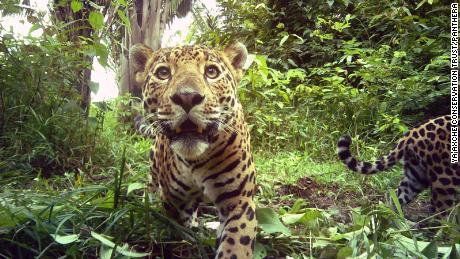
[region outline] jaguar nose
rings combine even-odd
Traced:
[[[187,114],[193,107],[202,103],[205,98],[205,96],[200,94],[196,92],[190,92],[192,93],[186,92],[188,93],[176,93],[170,97],[173,103],[182,107]]]

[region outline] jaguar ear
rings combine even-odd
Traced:
[[[142,75],[143,75],[146,68],[147,63],[149,59],[153,54],[153,50],[144,44],[139,43],[134,45],[133,45],[130,50],[130,65],[132,68],[132,70],[136,79],[136,82],[141,83],[139,82],[143,80]]]
[[[246,48],[242,43],[238,42],[235,42],[225,48],[224,52],[234,68],[238,71],[242,71],[247,59],[248,53]]]

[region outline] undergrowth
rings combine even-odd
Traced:
[[[4,258],[97,258],[134,258],[138,257],[163,258],[205,258],[212,255],[212,248],[215,243],[215,231],[204,226],[191,230],[180,226],[162,214],[157,195],[145,195],[148,152],[151,141],[138,137],[117,122],[117,102],[104,107],[104,122],[91,150],[97,151],[85,167],[49,178],[30,174],[25,185],[19,185],[15,175],[2,174],[0,200],[0,255]],[[349,172],[337,161],[318,163],[304,152],[285,152],[269,153],[260,150],[255,152],[255,160],[258,171],[257,216],[259,223],[259,231],[256,246],[256,259],[271,255],[276,258],[290,256],[294,258],[319,257],[325,258],[368,257],[386,258],[405,257],[432,258],[436,256],[456,258],[458,251],[451,248],[460,240],[458,224],[455,217],[458,207],[453,211],[450,218],[434,225],[435,219],[412,221],[405,219],[399,211],[390,209],[386,204],[394,193],[393,189],[401,176],[398,167],[392,172],[367,178]],[[201,223],[217,221],[217,217],[210,211],[202,210]],[[101,112],[100,108],[94,108],[95,112]]]
[[[405,208],[406,220],[393,191],[401,177],[401,168],[396,167],[389,172],[367,177],[349,172],[336,158],[336,144],[340,134],[349,133],[354,139],[353,153],[364,159],[376,157],[390,148],[389,144],[416,122],[448,111],[448,48],[449,3],[441,1],[404,2],[392,1],[284,1],[251,1],[219,1],[223,12],[220,18],[209,16],[205,27],[190,36],[197,41],[220,45],[231,38],[242,40],[254,55],[254,63],[242,80],[239,93],[251,131],[258,177],[257,216],[259,227],[256,245],[256,258],[406,258],[460,258],[459,207],[454,207],[447,218],[440,220],[425,211],[429,193],[422,193],[413,205]],[[103,44],[71,44],[64,39],[67,31],[59,33],[60,28],[43,26],[41,18],[28,13],[28,20],[37,19],[32,30],[46,29],[43,36],[17,39],[0,25],[0,217],[0,258],[204,258],[211,256],[215,241],[215,230],[203,226],[191,230],[180,226],[163,215],[157,195],[145,193],[150,141],[135,135],[129,125],[120,122],[125,115],[118,108],[131,102],[125,97],[114,102],[94,104],[88,118],[81,108],[80,73],[91,65],[85,57],[108,57],[108,51]],[[212,210],[202,208],[200,220],[204,223],[218,221]],[[0,10],[13,7],[16,0]],[[81,8],[76,0],[72,7]]]

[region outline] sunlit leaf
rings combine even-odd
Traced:
[[[115,248],[117,252],[123,255],[136,258],[143,257],[144,257],[150,254],[146,253],[141,253],[130,251],[128,246],[129,245],[125,244],[124,245],[118,246]],[[91,236],[102,243],[102,245],[106,246],[110,248],[114,248],[115,247],[115,243],[109,239],[111,239],[111,237],[99,234],[93,231],[91,231]]]
[[[431,241],[429,245],[422,250],[422,254],[426,256],[428,258],[436,258],[438,253],[437,242],[435,241]]]
[[[350,247],[343,247],[341,248],[340,248],[336,256],[337,259],[343,259],[351,257],[353,254],[353,249]]]
[[[55,241],[60,244],[69,244],[74,242],[78,240],[79,239],[79,235],[78,234],[66,235],[64,236],[56,234],[50,234]]]
[[[112,248],[115,247],[115,243],[109,239],[111,239],[111,237],[105,236],[97,233],[93,231],[91,231],[91,236],[99,241],[104,245]]]
[[[78,12],[79,11],[83,8],[83,2],[79,0],[72,0],[71,3],[71,8],[74,13]]]
[[[109,54],[106,46],[100,43],[97,43],[93,44],[96,55],[100,64],[105,67],[108,65],[108,56]]]
[[[117,10],[117,13],[120,18],[122,21],[123,25],[127,27],[128,28],[130,28],[131,24],[130,26],[130,21],[126,15],[124,11],[120,10]]]
[[[298,212],[305,204],[305,200],[303,199],[297,199],[292,206],[292,207],[289,211],[289,213],[293,213],[294,214]]]
[[[91,11],[89,16],[88,20],[90,24],[95,30],[99,30],[99,29],[103,28],[104,24],[104,16],[99,12],[95,11]]]
[[[96,94],[98,92],[100,84],[99,86],[99,83],[93,81],[89,81],[89,87],[91,91],[92,92]]]
[[[116,0],[116,2],[122,6],[127,6],[127,2],[124,0]]]
[[[449,259],[460,259],[460,254],[458,249],[456,245],[452,245],[452,249],[449,255]]]
[[[254,254],[253,258],[256,259],[262,259],[266,257],[268,253],[266,246],[256,241],[255,244],[254,250]]]
[[[130,184],[129,183],[127,190],[127,195],[131,193],[132,191],[145,188],[145,185],[143,183],[135,182]]]
[[[284,43],[288,40],[289,36],[290,35],[285,35],[280,41],[279,45],[280,47],[283,46]]]
[[[339,233],[331,236],[331,240],[336,241],[343,239],[350,240],[358,236],[362,235],[366,235],[370,233],[370,229],[366,226],[365,226],[362,228],[357,230],[344,233]]]
[[[258,226],[264,231],[269,234],[276,233],[282,233],[286,235],[290,235],[290,230],[281,223],[278,216],[274,211],[273,209],[269,208],[257,208],[256,211],[256,217],[258,222]]]

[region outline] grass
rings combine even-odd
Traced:
[[[180,226],[161,214],[159,198],[154,195],[152,201],[144,193],[148,168],[148,152],[151,142],[130,134],[117,123],[115,111],[107,111],[104,130],[98,133],[89,162],[77,172],[72,171],[46,179],[34,174],[19,174],[20,170],[2,171],[0,182],[0,258],[128,258],[145,257],[147,252],[151,258],[204,258],[211,255],[215,240],[215,231],[204,227],[191,230]],[[389,172],[367,177],[348,171],[339,161],[319,162],[313,159],[306,153],[291,151],[269,153],[262,151],[263,147],[255,146],[255,161],[258,172],[257,215],[260,226],[256,248],[256,259],[266,256],[303,258],[330,257],[344,258],[349,257],[407,257],[430,258],[438,252],[445,256],[454,254],[450,251],[452,244],[460,242],[458,222],[453,218],[435,225],[416,224],[405,219],[385,205],[386,196],[396,187],[401,177],[401,168],[397,167]],[[217,220],[215,215],[204,213],[200,222]],[[425,193],[419,200],[428,199]]]
[[[347,170],[340,161],[324,162],[319,163],[310,159],[308,155],[298,152],[280,152],[275,155],[260,153],[256,153],[255,157],[256,165],[258,172],[258,182],[261,187],[261,193],[260,197],[268,202],[279,196],[277,191],[284,186],[291,186],[303,187],[307,190],[309,184],[322,195],[337,197],[342,193],[353,193],[359,199],[366,199],[366,197],[374,195],[384,195],[387,191],[396,187],[401,177],[400,168],[397,167],[389,172],[373,176],[371,182],[369,177],[365,177]]]
[[[88,257],[119,258],[123,256],[134,257],[143,257],[147,251],[164,258],[190,258],[208,255],[214,242],[214,231],[203,228],[192,231],[177,225],[161,214],[157,199],[152,204],[143,194],[145,171],[134,171],[129,159],[122,160],[103,174],[113,176],[99,181],[86,177],[79,179],[69,175],[46,179],[36,178],[27,189],[18,189],[10,183],[3,187],[0,197],[0,243],[2,247],[0,254],[3,258],[56,257],[65,255],[72,258]],[[359,190],[358,186],[366,186],[372,189],[371,193],[381,195],[395,186],[400,175],[396,172],[367,179],[347,171],[339,162],[316,163],[303,154],[294,152],[267,154],[256,152],[255,159],[258,170],[259,193],[257,197],[259,208],[269,207],[268,213],[260,208],[259,219],[276,226],[274,231],[261,228],[258,239],[258,255],[289,256],[295,257],[310,256],[316,257],[327,254],[338,255],[363,255],[375,248],[375,240],[380,241],[380,252],[390,248],[390,254],[403,251],[409,255],[422,255],[421,251],[410,250],[407,243],[415,238],[420,246],[429,246],[428,236],[432,231],[417,230],[382,203],[373,204],[367,200],[370,191]],[[314,203],[333,199],[337,205],[343,203],[343,193],[364,206],[343,208],[324,206]],[[280,189],[287,187],[305,188],[305,197],[286,193],[280,194]],[[213,215],[203,217],[209,220],[217,220]],[[288,226],[288,232],[283,233],[284,225]],[[310,184],[313,191],[318,193],[308,193]],[[131,157],[128,148],[126,158]],[[301,182],[307,178],[311,183]],[[444,249],[449,246],[439,246]]]

